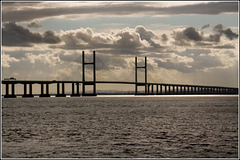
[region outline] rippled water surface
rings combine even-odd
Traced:
[[[2,106],[2,156],[5,158],[25,158],[29,157],[48,158],[88,158],[92,157],[99,158],[113,157],[130,158],[191,158],[228,157],[237,158],[238,154],[238,97],[209,97],[103,97],[57,98],[29,98],[3,99]]]

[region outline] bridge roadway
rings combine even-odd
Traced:
[[[2,80],[2,84],[5,84],[6,88],[5,87],[6,94],[3,96],[6,98],[14,98],[16,97],[15,92],[15,85],[18,84],[23,84],[24,92],[22,97],[34,97],[32,93],[32,84],[40,84],[41,86],[41,92],[40,97],[50,97],[49,90],[49,85],[52,84],[57,84],[57,92],[56,97],[66,97],[65,90],[65,84],[72,84],[72,92],[71,96],[97,96],[96,91],[92,91],[94,92],[90,94],[83,93],[85,94],[80,94],[79,87],[80,84],[90,85],[97,84],[126,84],[138,86],[146,86],[148,91],[144,93],[135,91],[135,95],[160,95],[165,94],[169,95],[176,94],[238,94],[238,88],[225,87],[217,86],[192,85],[184,84],[179,84],[157,83],[147,83],[120,81],[59,81],[53,80],[49,81],[35,80]],[[9,92],[9,85],[11,85],[11,95]],[[29,90],[27,93],[27,84],[29,87],[28,86]],[[62,85],[61,89],[61,93],[60,90],[60,84]],[[44,84],[45,86],[45,93],[44,90]],[[76,85],[76,90],[75,88]]]

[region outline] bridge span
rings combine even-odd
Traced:
[[[187,94],[191,95],[196,94],[194,95],[203,94],[238,94],[238,88],[227,87],[217,86],[192,85],[184,84],[179,84],[157,83],[153,83],[147,82],[147,57],[145,57],[145,66],[138,66],[137,56],[135,59],[135,82],[121,81],[96,81],[95,54],[95,50],[93,53],[93,62],[87,63],[84,60],[84,50],[82,56],[83,61],[82,62],[82,81],[60,81],[54,80],[50,81],[36,80],[20,80],[12,79],[2,80],[2,82],[5,86],[5,93],[4,98],[16,98],[15,89],[15,84],[19,84],[23,85],[23,92],[22,97],[34,97],[32,90],[32,85],[35,84],[40,85],[41,89],[41,93],[39,93],[39,97],[50,97],[49,90],[49,85],[57,85],[57,88],[55,96],[58,97],[66,97],[65,88],[65,84],[72,84],[72,92],[70,96],[96,96],[97,94],[96,88],[96,84],[122,84],[135,85],[135,95],[182,95]],[[85,65],[93,65],[93,81],[85,81]],[[143,68],[145,71],[145,82],[138,82],[138,77],[137,73],[139,68]],[[92,93],[86,93],[84,87],[88,85],[94,86]],[[138,87],[142,87],[140,86],[144,87],[144,91],[140,92],[138,91]],[[80,93],[80,84],[83,92]],[[11,94],[10,91],[10,84],[11,86]],[[28,92],[27,90],[28,87]]]

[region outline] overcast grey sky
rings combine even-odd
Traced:
[[[166,2],[162,1],[140,2],[123,1],[105,2],[93,2],[6,2],[2,3],[3,42],[2,43],[2,72],[3,78],[8,77],[13,77],[24,80],[81,80],[81,54],[83,50],[87,53],[91,53],[95,49],[97,56],[97,80],[115,80],[134,81],[134,57],[148,57],[148,79],[150,82],[188,84],[211,85],[237,87],[238,83],[238,41],[239,37],[238,28],[238,2]]]

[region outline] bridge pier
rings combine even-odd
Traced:
[[[153,96],[154,92],[154,85],[152,83],[151,88],[151,93]]]
[[[6,83],[6,95],[5,93],[4,98],[16,98],[15,91],[15,85],[16,84],[12,83],[12,91],[10,95],[9,92],[9,83]]]
[[[174,96],[175,92],[175,86],[173,84],[172,89],[172,93]]]
[[[62,83],[62,93],[60,93],[60,83],[57,83],[57,95],[56,93],[55,97],[66,97],[65,90],[65,85],[66,84]]]
[[[160,85],[160,94],[163,94],[162,87],[164,86]]]
[[[167,92],[167,85],[165,85],[164,88],[164,93],[166,96]]]
[[[217,94],[221,93],[220,92],[220,88],[217,88]]]
[[[149,94],[150,92],[150,86],[151,85],[147,84],[147,93],[145,94]]]
[[[39,97],[50,97],[49,90],[49,84],[47,83],[45,84],[46,86],[46,93],[44,93],[44,87],[44,83],[41,83],[41,95],[40,93]]]
[[[72,92],[71,97],[79,97],[80,96],[79,89],[79,83],[72,83]],[[77,92],[75,94],[75,84],[77,88]]]
[[[182,87],[184,86],[180,86],[180,94],[183,94]]]
[[[206,90],[205,92],[205,87],[201,87],[201,93],[204,94],[205,94]]]
[[[29,92],[27,95],[27,85],[25,82],[24,87],[24,95],[22,97],[26,98],[29,97],[29,98],[34,97],[32,93],[32,84],[29,84]]]

